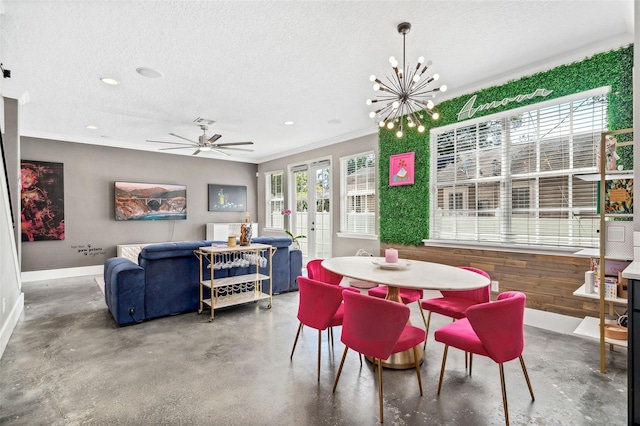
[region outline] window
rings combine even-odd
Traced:
[[[568,97],[513,110],[432,130],[432,164],[437,165],[431,169],[431,238],[435,240],[469,241],[538,247],[598,247],[597,182],[584,180],[579,177],[597,170],[596,162],[601,133],[607,130],[607,88],[601,88]]]
[[[375,192],[377,187],[375,154],[370,152],[348,157],[341,158],[341,233],[355,234],[376,235],[376,217],[377,205]]]
[[[284,210],[283,175],[283,171],[278,171],[265,174],[266,190],[266,228],[284,229],[284,217],[281,212]]]

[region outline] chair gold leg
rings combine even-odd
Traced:
[[[420,392],[420,396],[423,396],[423,391],[421,377],[420,369],[418,360],[418,356],[417,347],[413,347],[413,351],[415,364],[415,368],[418,380],[419,388]]]
[[[440,394],[443,381],[443,377],[444,373],[448,350],[449,345],[445,345],[441,370],[438,387],[438,393],[437,391],[438,396]]]
[[[296,335],[291,353],[290,358],[291,361],[296,347],[299,336],[303,327],[303,324],[300,322]]]
[[[506,389],[504,377],[504,372],[503,363],[499,363],[500,376],[502,393],[503,403],[504,412],[505,418],[505,422],[506,426],[510,426],[509,425],[508,406],[507,401]]]
[[[333,391],[333,393],[335,393],[337,386],[341,373],[346,357],[348,351],[348,347],[345,346],[345,350],[344,350],[342,358],[336,378],[334,382]]]
[[[318,345],[317,364],[317,377],[318,383],[320,380],[320,376],[321,356],[321,330],[318,330]]]
[[[521,365],[522,369],[525,377],[532,401],[535,401],[534,393],[533,392],[529,377],[527,371],[522,355],[521,354],[519,358]]]
[[[427,350],[426,349],[427,340],[431,317],[432,312],[430,311],[429,311],[426,324],[425,333],[425,339],[423,347],[423,351]]]
[[[378,370],[379,392],[379,403],[380,419],[380,423],[383,423],[384,420],[383,415],[383,391],[382,374],[382,370],[381,359],[377,359],[378,366]]]
[[[423,321],[424,326],[425,324],[425,332],[427,329],[427,323],[426,319],[424,315],[423,309],[421,307],[419,302],[418,300],[418,305]]]

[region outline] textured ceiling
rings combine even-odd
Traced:
[[[402,39],[395,26],[406,20],[413,25],[407,39],[407,62],[414,64],[419,55],[431,60],[449,91],[436,99],[435,103],[491,85],[633,42],[633,1],[242,1],[22,1],[0,0],[0,60],[13,76],[0,82],[3,96],[28,93],[28,102],[21,107],[21,135],[155,151],[167,145],[151,144],[146,139],[180,142],[169,131],[195,140],[202,131],[192,122],[197,116],[215,120],[207,134],[221,133],[221,142],[254,141],[254,153],[232,152],[232,158],[204,152],[200,156],[256,163],[375,132],[377,126],[369,117],[365,100],[373,96],[369,74],[386,75],[390,70],[388,56],[402,56]],[[137,67],[150,67],[164,74],[160,79],[147,79],[135,73]],[[121,82],[116,87],[103,84],[98,78],[110,75]],[[162,151],[190,156],[193,149]],[[98,131],[84,128],[88,124],[98,126]],[[296,123],[285,127],[286,119]]]

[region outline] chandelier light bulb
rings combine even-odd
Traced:
[[[392,55],[389,59],[389,61],[392,65],[395,62],[397,62],[396,58],[393,56]]]
[[[373,85],[373,90],[375,91],[379,91],[381,86],[379,86],[381,85],[377,83]]]
[[[394,127],[393,121],[389,121],[386,126],[387,126],[388,129],[393,129]]]
[[[375,118],[376,114],[376,112],[372,111],[369,113],[369,117],[371,118]]]
[[[430,60],[428,61],[427,61],[425,65],[428,67],[430,67],[432,65],[432,61]]]
[[[421,64],[424,62],[425,58],[422,56],[421,55],[418,59],[418,63]]]
[[[413,79],[413,83],[414,82],[416,83],[420,81],[420,75],[418,74],[416,74]]]
[[[383,128],[384,126],[385,128],[385,123],[384,121],[380,121],[379,123],[379,127]]]
[[[403,137],[403,133],[400,129],[399,131],[397,131],[396,135],[398,138],[402,138]]]
[[[425,130],[424,124],[423,126],[422,124],[418,126],[418,132],[423,133]]]
[[[442,92],[446,92],[447,91],[447,87],[446,85],[442,85],[440,88],[441,93]]]
[[[409,121],[408,125],[411,129],[412,128],[416,126],[414,122],[413,121]]]
[[[370,77],[370,81],[372,81],[372,82],[376,80],[376,76],[372,74]]]
[[[435,81],[439,80],[439,74],[434,74],[432,78],[433,78],[433,81]]]
[[[435,112],[432,114],[432,118],[435,120],[438,120],[439,118],[439,113]]]
[[[433,110],[434,105],[433,101],[429,100],[430,101],[427,101],[426,105],[427,109],[431,110],[432,108]]]
[[[399,108],[400,104],[398,101],[394,101],[392,104],[392,107],[394,110]]]
[[[371,99],[367,99],[366,101],[366,105],[370,105],[372,104],[372,100]]]

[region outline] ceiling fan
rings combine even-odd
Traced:
[[[192,155],[197,155],[201,152],[214,151],[227,156],[231,155],[223,150],[231,150],[253,152],[253,149],[236,148],[236,146],[247,145],[253,145],[253,142],[248,141],[244,142],[216,143],[222,136],[219,134],[215,134],[211,137],[207,137],[206,132],[209,128],[201,123],[200,127],[204,133],[198,137],[198,142],[173,133],[168,133],[172,136],[185,140],[190,143],[167,142],[165,141],[147,140],[147,142],[167,144],[178,145],[174,147],[160,148],[160,150],[170,150],[177,149],[194,148],[196,149]]]

